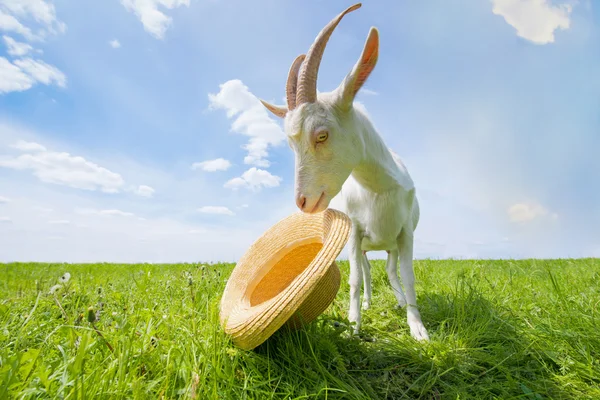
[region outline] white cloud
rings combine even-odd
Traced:
[[[33,39],[34,37],[30,29],[26,27],[18,21],[15,17],[11,15],[6,13],[0,8],[0,30],[7,32],[12,32],[17,33],[28,39]]]
[[[4,216],[0,217],[0,223],[12,223],[12,219],[9,217]]]
[[[52,220],[48,221],[48,224],[57,225],[66,225],[70,224],[70,221],[68,220]]]
[[[282,179],[278,176],[273,175],[266,170],[258,169],[253,167],[243,173],[241,177],[237,177],[225,182],[224,187],[233,189],[237,189],[241,187],[256,191],[260,190],[263,187],[278,187]]]
[[[233,211],[232,212],[229,208],[222,206],[205,206],[198,208],[198,212],[211,214],[232,215],[230,216],[235,215]]]
[[[550,213],[548,209],[537,203],[518,203],[511,206],[507,211],[510,221],[519,223],[528,222],[532,221],[536,219],[547,217],[551,218],[552,220],[556,220],[559,216],[555,213]]]
[[[43,182],[63,185],[86,190],[100,190],[107,193],[114,193],[119,192],[124,184],[124,180],[120,175],[78,156],[73,156],[65,152],[42,151],[37,147],[38,152],[23,154],[17,157],[5,156],[0,156],[0,166],[17,170],[31,170],[34,175]]]
[[[116,209],[108,209],[102,210],[90,208],[79,208],[74,211],[78,214],[85,215],[115,216],[128,217],[133,217],[136,215],[130,212],[126,212]]]
[[[51,34],[65,33],[66,25],[57,19],[55,8],[51,2],[46,0],[0,0],[0,31],[11,32],[20,35],[28,41],[44,41],[45,37]],[[23,58],[12,61],[0,56],[0,94],[16,91],[24,91],[32,88],[35,84],[40,83],[47,85],[54,84],[62,88],[66,87],[67,78],[59,69],[40,60],[29,58]],[[27,43],[20,42],[4,34],[3,38],[7,48],[7,53],[14,57],[22,57],[33,51],[33,47]]]
[[[172,18],[166,15],[163,11],[159,10],[159,6],[168,9],[173,9],[182,6],[189,6],[190,2],[189,0],[121,0],[122,5],[129,11],[134,13],[139,18],[143,25],[145,30],[158,39],[162,39],[164,36],[166,31],[172,22]]]
[[[145,185],[141,185],[136,189],[135,193],[138,195],[145,197],[152,197],[155,191],[152,187]]]
[[[518,36],[537,44],[546,44],[555,42],[554,32],[558,29],[565,30],[570,27],[570,14],[572,10],[572,6],[568,4],[553,5],[547,0],[492,0],[493,4],[493,13],[502,16],[508,24],[515,28]]]
[[[0,204],[5,204],[10,202],[10,199],[6,197],[0,196]]]
[[[15,143],[10,146],[10,147],[23,151],[28,152],[47,151],[46,147],[38,143],[34,142],[30,142],[22,140],[20,140]]]
[[[7,47],[7,51],[9,55],[13,56],[17,56],[17,57],[26,55],[28,53],[33,50],[32,46],[26,43],[19,42],[9,36],[3,35],[3,39]]]
[[[360,92],[361,94],[370,95],[378,95],[378,92],[371,90],[367,88],[361,88]]]
[[[23,59],[14,60],[14,64],[31,77],[35,81],[48,85],[54,83],[60,87],[66,87],[66,76],[59,70],[55,67],[48,64],[42,61],[29,58],[25,58]]]
[[[221,84],[219,94],[209,94],[210,109],[224,109],[227,113],[227,117],[231,119],[235,117],[230,130],[250,137],[249,141],[243,148],[249,152],[244,159],[244,163],[267,168],[270,164],[267,159],[269,146],[277,146],[285,140],[285,135],[281,128],[269,115],[265,108],[240,80],[234,79]]]
[[[114,40],[109,41],[109,45],[113,48],[120,48],[121,46],[120,42],[116,39],[112,39]]]
[[[31,77],[26,74],[18,67],[5,58],[0,56],[0,94],[16,91],[23,91],[32,87],[34,83],[31,78]]]
[[[66,76],[58,69],[40,60],[36,60],[29,58],[18,59],[11,63],[8,59],[0,56],[0,94],[16,91],[24,91],[29,89],[39,82],[46,85],[54,84],[60,87],[66,87]]]
[[[28,39],[41,39],[50,34],[64,33],[66,29],[66,25],[57,19],[56,11],[54,6],[51,2],[44,0],[0,0],[0,28],[9,31],[13,31],[21,34]],[[38,29],[38,35],[31,34],[31,29],[23,26],[19,20],[25,20],[32,24],[36,25]]]
[[[205,171],[211,172],[220,171],[224,171],[231,167],[231,162],[222,158],[218,158],[214,160],[208,160],[206,161],[193,163],[191,168],[195,170],[196,169],[201,169]]]

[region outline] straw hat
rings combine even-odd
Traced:
[[[332,209],[327,209],[321,213],[313,214],[298,212],[283,219],[274,225],[252,244],[246,253],[238,262],[228,280],[221,300],[220,315],[221,326],[237,346],[247,350],[257,347],[281,327],[286,325],[294,329],[312,321],[332,303],[340,287],[340,272],[335,260],[347,242],[351,225],[350,219],[342,212]]]

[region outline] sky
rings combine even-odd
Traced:
[[[298,211],[294,202],[294,157],[282,130],[282,121],[265,111],[258,98],[284,105],[285,82],[292,60],[306,51],[324,24],[354,2],[343,0],[308,0],[301,2],[266,0],[113,0],[89,2],[59,0],[0,0],[0,261],[89,262],[187,262],[236,261],[260,235],[279,220]],[[380,53],[378,63],[356,100],[367,112],[386,144],[403,159],[415,183],[422,216],[415,233],[415,258],[539,258],[600,257],[600,13],[591,0],[454,0],[420,1],[365,1],[360,9],[346,16],[330,39],[319,72],[318,91],[333,91],[357,61],[371,25],[380,29]]]

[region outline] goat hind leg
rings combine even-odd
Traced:
[[[365,251],[363,251],[362,264],[361,262],[363,274],[364,292],[364,298],[362,304],[362,309],[367,311],[370,307],[371,303],[372,288],[371,281],[371,266],[368,259]]]
[[[389,281],[400,308],[402,308],[407,304],[406,299],[398,275],[398,261],[399,253],[397,249],[393,249],[395,250],[388,251],[387,261],[386,265],[386,269]]]

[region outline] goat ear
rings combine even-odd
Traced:
[[[276,106],[269,103],[261,99],[259,99],[264,106],[277,117],[284,118],[288,111],[287,107],[281,106]]]
[[[379,36],[377,28],[373,27],[370,30],[361,55],[351,72],[347,75],[342,84],[341,91],[340,106],[345,109],[349,109],[352,105],[356,95],[367,79],[377,63],[379,47]]]

